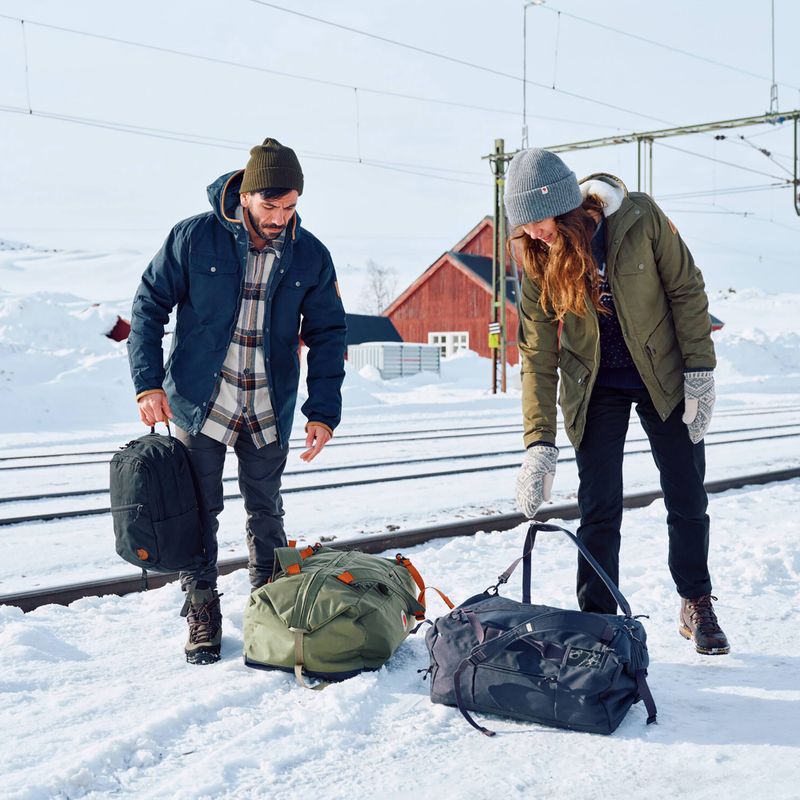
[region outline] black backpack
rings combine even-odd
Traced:
[[[472,597],[436,621],[425,637],[430,656],[431,701],[456,706],[471,725],[489,736],[494,733],[477,723],[468,711],[500,715],[578,731],[608,734],[616,729],[633,703],[643,700],[648,714],[647,723],[656,722],[656,708],[646,682],[648,655],[644,627],[632,614],[626,599],[581,542],[571,532],[554,525],[533,523],[528,530],[522,556],[500,575],[496,585]],[[537,531],[562,531],[578,546],[582,556],[596,571],[615,598],[624,614],[608,615],[555,608],[530,603],[531,557]],[[523,602],[499,596],[497,588],[506,583],[521,560],[523,564]]]
[[[150,433],[128,443],[113,456],[110,465],[110,497],[117,553],[125,560],[143,569],[160,572],[191,571],[204,563],[204,550],[196,481],[185,445],[172,436],[167,424],[167,435],[158,435],[152,426]]]

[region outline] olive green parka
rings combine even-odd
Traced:
[[[656,409],[664,420],[684,398],[684,371],[698,368],[713,369],[716,365],[707,298],[702,275],[672,222],[647,194],[628,191],[620,179],[599,172],[581,181],[582,195],[598,195],[606,205],[607,275],[625,342]],[[587,408],[601,360],[598,316],[586,292],[587,313],[582,317],[569,313],[564,318],[561,333],[552,309],[544,310],[540,303],[540,290],[527,275],[523,276],[518,339],[520,353],[525,446],[539,441],[556,443],[556,392],[560,377],[558,398],[568,439],[578,449],[585,430]]]

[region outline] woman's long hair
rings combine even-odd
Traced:
[[[554,313],[557,319],[562,320],[568,312],[583,318],[588,311],[584,295],[588,287],[592,303],[599,313],[609,313],[600,303],[599,278],[591,247],[591,241],[596,229],[596,223],[590,212],[603,213],[605,203],[595,195],[588,195],[581,206],[555,218],[558,236],[550,247],[540,240],[534,240],[519,227],[513,232],[510,241],[513,254],[522,265],[527,275],[541,290],[540,301],[543,310]]]

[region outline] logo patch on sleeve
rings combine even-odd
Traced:
[[[671,230],[673,234],[673,235],[677,235],[678,231],[671,219],[667,218],[667,221]]]

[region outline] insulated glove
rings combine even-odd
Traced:
[[[705,371],[684,372],[685,386],[685,408],[682,420],[687,426],[690,439],[695,445],[703,439],[709,426],[715,402],[715,389],[713,373],[710,369]]]
[[[555,475],[557,458],[559,450],[555,446],[547,444],[533,444],[526,452],[517,479],[516,495],[518,510],[528,518],[532,520],[542,502],[549,500],[551,495],[551,489]]]

